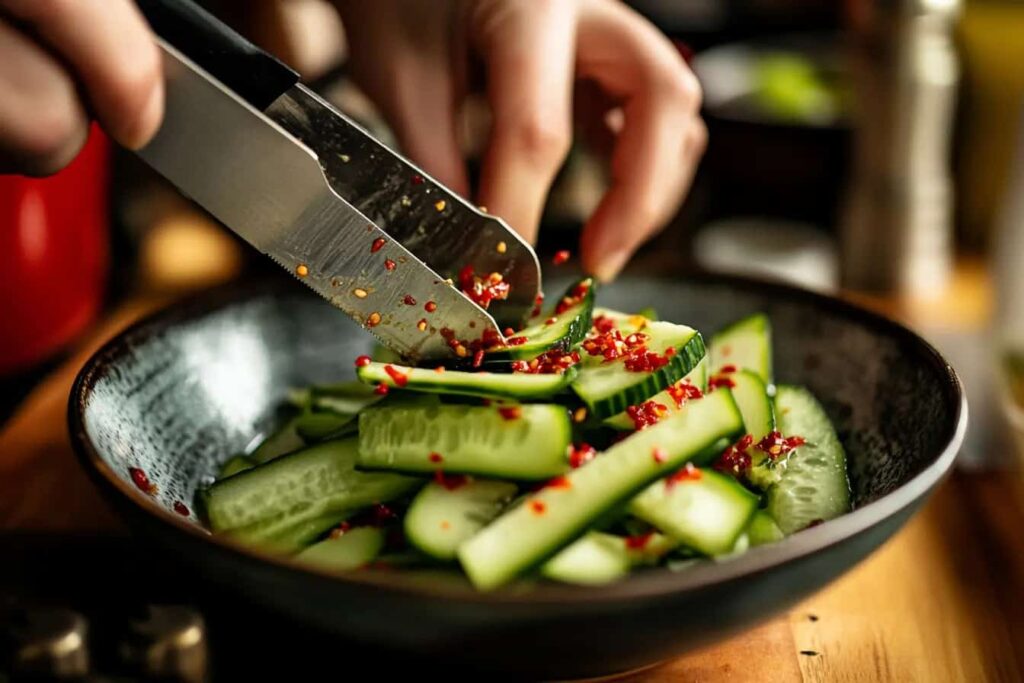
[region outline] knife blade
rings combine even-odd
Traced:
[[[379,141],[314,93],[272,65],[269,77],[255,78],[269,58],[187,0],[145,0],[139,3],[158,32],[189,48],[189,55],[160,37],[166,82],[165,123],[139,156],[203,208],[403,356],[413,359],[464,356],[475,340],[501,341],[504,327],[521,327],[540,292],[540,267],[532,248],[503,222],[480,211]],[[462,293],[453,281],[467,264],[483,275],[495,272],[512,285],[508,298],[485,311]],[[212,74],[190,57],[195,54],[219,74]]]

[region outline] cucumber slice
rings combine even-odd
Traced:
[[[457,547],[499,515],[516,494],[517,486],[509,482],[480,479],[474,479],[454,488],[437,483],[428,484],[416,496],[406,514],[404,525],[405,535],[416,548],[437,559],[450,560],[455,559]]]
[[[681,543],[704,554],[714,556],[730,552],[756,510],[759,499],[734,479],[709,469],[698,469],[699,476],[674,481],[671,477],[654,483],[632,500],[628,508],[630,513],[646,521]]]
[[[757,546],[776,542],[783,539],[785,536],[772,517],[766,512],[762,510],[757,510],[751,519],[745,532],[751,546]]]
[[[308,444],[316,443],[337,434],[343,427],[355,421],[354,415],[345,416],[332,413],[308,413],[298,417],[295,426],[296,433]]]
[[[207,516],[214,531],[234,529],[279,516],[295,524],[331,513],[350,510],[399,497],[419,485],[422,480],[391,473],[364,473],[354,469],[359,445],[355,438],[321,443],[277,459],[214,484],[204,494]]]
[[[723,438],[735,437],[742,429],[742,419],[729,391],[719,390],[703,399],[690,402],[679,412],[644,430],[635,433],[616,444],[587,464],[566,474],[557,486],[548,486],[532,494],[462,545],[457,553],[461,564],[474,585],[484,591],[498,587],[547,559],[584,532],[595,521],[656,479],[678,468],[689,459]]]
[[[346,532],[338,538],[323,540],[307,548],[296,555],[295,560],[305,565],[332,571],[348,571],[362,567],[372,561],[382,550],[385,540],[384,530],[373,527],[359,527]]]
[[[275,459],[285,454],[293,452],[304,447],[305,443],[296,430],[298,415],[287,421],[284,425],[265,439],[249,456],[252,461],[258,465]]]
[[[327,514],[296,522],[290,513],[281,513],[270,519],[264,520],[236,529],[225,531],[224,534],[238,541],[265,551],[280,554],[295,554],[309,545],[330,529],[336,526],[349,516],[347,512],[333,512]]]
[[[561,374],[534,374],[450,371],[438,372],[432,369],[414,368],[387,364],[371,363],[356,370],[360,380],[369,384],[382,384],[411,391],[455,395],[500,398],[525,399],[540,399],[550,397],[565,388],[575,379],[577,371],[574,367]],[[394,376],[400,377],[403,383],[400,387]]]
[[[761,441],[764,437],[775,429],[775,420],[772,402],[768,395],[766,385],[759,375],[749,370],[741,370],[728,376],[734,384],[731,390],[743,417],[746,432],[751,435],[755,443]]]
[[[250,457],[243,455],[239,455],[233,457],[222,465],[217,479],[223,479],[243,471],[253,468],[256,464]]]
[[[375,393],[374,388],[357,380],[335,384],[314,386],[310,391],[309,404],[313,409],[332,412],[344,416],[352,416],[381,400],[381,396]]]
[[[599,317],[609,318],[615,322],[616,328],[625,336],[643,330],[655,318],[646,316],[642,312],[634,314],[626,313],[611,309],[598,307],[593,310],[593,319],[595,320]]]
[[[624,538],[601,532],[591,531],[569,545],[543,564],[540,571],[542,575],[553,580],[582,585],[601,585],[613,582],[627,575],[632,567],[632,562]]]
[[[706,392],[707,378],[707,358],[705,357],[699,362],[695,368],[680,381],[684,383],[688,382],[701,389],[702,392]],[[633,431],[636,427],[627,413],[623,412],[604,420],[604,424],[615,429],[627,431]],[[678,412],[680,407],[670,393],[668,388],[649,399],[666,407],[670,413]]]
[[[590,277],[570,287],[559,301],[563,301],[567,297],[575,299],[575,293],[581,288],[586,288],[586,292],[577,303],[559,314],[552,314],[530,325],[512,336],[526,338],[526,342],[517,346],[501,347],[487,352],[488,359],[519,359],[528,360],[552,349],[568,350],[580,343],[591,328],[595,288]]]
[[[850,496],[845,453],[832,425],[819,403],[809,391],[801,387],[779,386],[775,399],[775,410],[780,430],[788,437],[801,436],[807,443],[791,452],[779,482],[769,489],[767,510],[783,532],[788,535],[820,521],[826,521],[850,511]]]
[[[766,384],[772,384],[771,326],[768,317],[763,314],[755,314],[734,323],[714,335],[711,340],[711,374],[718,374],[724,366],[733,365],[740,369],[747,369],[757,373]]]
[[[362,412],[359,419],[359,468],[429,473],[439,471],[524,480],[543,480],[562,473],[567,467],[567,451],[572,435],[571,423],[567,410],[561,406],[545,404],[496,407],[458,405],[441,405],[429,407],[379,407]],[[516,410],[519,415],[510,419],[501,413]]]
[[[572,383],[572,388],[587,405],[592,415],[601,418],[606,418],[622,412],[629,406],[641,403],[681,379],[694,369],[705,353],[703,341],[699,333],[689,327],[661,322],[650,322],[645,328],[644,333],[650,336],[648,347],[651,352],[662,354],[670,346],[676,351],[666,365],[652,372],[631,372],[626,369],[624,359],[618,359],[610,363],[584,364],[577,379]]]

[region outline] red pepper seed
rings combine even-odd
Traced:
[[[385,365],[385,371],[398,387],[405,387],[408,382],[408,376],[404,373],[396,369],[391,365]]]
[[[545,513],[546,509],[546,505],[543,501],[535,500],[530,503],[531,510],[536,514],[540,515]]]
[[[504,420],[509,421],[520,419],[522,415],[522,410],[521,406],[503,406],[498,408],[498,412]]]
[[[553,265],[561,265],[565,263],[569,260],[571,255],[568,250],[558,250],[552,260]]]
[[[355,359],[354,365],[358,368],[364,367],[369,365],[372,361],[371,357],[367,355],[361,355]]]
[[[396,263],[390,259],[386,259],[384,263],[385,270],[392,271],[396,268]]]
[[[371,245],[371,253],[375,253],[381,250],[387,241],[383,238],[376,238]]]
[[[424,305],[424,309],[429,313],[432,313],[437,310],[437,304],[433,301],[429,301]]]
[[[182,516],[187,517],[191,515],[189,508],[185,504],[180,501],[175,501],[173,504],[173,508],[176,513]]]
[[[387,395],[389,390],[386,384],[381,383],[376,385],[374,389],[374,393],[382,396]]]

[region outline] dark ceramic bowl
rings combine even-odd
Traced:
[[[485,669],[530,677],[560,678],[594,676],[634,669],[733,634],[793,605],[852,567],[894,533],[920,505],[953,463],[966,426],[966,407],[956,375],[935,350],[905,328],[837,300],[779,285],[713,276],[670,280],[628,279],[601,291],[602,304],[628,310],[654,304],[661,316],[709,331],[748,312],[766,310],[774,324],[776,371],[779,381],[806,384],[822,399],[847,450],[856,509],[849,514],[733,559],[702,564],[679,573],[657,569],[601,589],[547,584],[480,595],[463,582],[412,573],[362,571],[339,577],[318,573],[213,537],[195,520],[173,512],[175,501],[190,501],[226,458],[244,449],[266,427],[288,387],[346,378],[352,375],[352,359],[370,348],[370,338],[339,313],[294,284],[271,284],[247,291],[221,290],[171,308],[129,329],[100,350],[81,371],[70,399],[71,432],[82,461],[131,522],[221,588],[355,644],[384,647],[403,657],[443,665],[445,672]],[[132,485],[130,467],[142,468],[159,489],[152,498]]]

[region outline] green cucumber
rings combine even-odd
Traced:
[[[767,510],[783,532],[788,535],[801,530],[812,524],[832,519],[850,510],[850,495],[845,453],[829,419],[815,397],[804,387],[779,386],[775,398],[775,410],[780,431],[787,437],[800,436],[807,442],[791,452],[779,482],[769,489]]]
[[[499,587],[552,556],[583,533],[590,525],[655,480],[674,470],[721,439],[733,437],[742,431],[742,419],[729,391],[719,390],[704,398],[688,403],[677,413],[617,443],[587,464],[568,473],[558,486],[547,486],[532,494],[462,545],[458,551],[459,560],[473,584],[483,591]]]
[[[766,385],[759,375],[749,370],[740,370],[727,376],[733,383],[731,390],[743,417],[746,432],[751,435],[755,443],[759,442],[775,429],[775,418],[771,399],[768,395]]]
[[[371,363],[356,370],[360,380],[369,384],[382,384],[411,391],[455,395],[498,398],[527,399],[541,399],[549,397],[567,387],[576,377],[576,369],[572,368],[561,374],[537,374],[454,371],[450,370],[439,372],[433,369],[415,368],[387,364]]]
[[[590,531],[563,549],[541,566],[540,573],[547,578],[567,583],[583,585],[600,585],[610,583],[623,577],[634,567],[656,564],[679,544],[675,541],[654,531],[632,539],[596,531]]]
[[[359,417],[359,468],[429,473],[439,471],[524,480],[543,480],[559,474],[567,468],[567,449],[571,441],[572,427],[567,410],[562,406],[543,404],[495,407],[451,404],[426,407],[379,407],[364,411]]]
[[[230,459],[221,466],[217,479],[223,479],[243,471],[253,468],[256,464],[249,456],[241,455],[237,455]]]
[[[772,370],[771,327],[768,317],[763,314],[755,314],[734,323],[715,334],[711,340],[711,375],[721,373],[722,368],[731,365],[739,369],[747,369],[759,375],[766,385],[770,385],[773,380]]]
[[[682,379],[681,383],[689,383],[699,388],[702,392],[706,392],[707,376],[707,358],[705,357],[699,362],[695,368]],[[604,424],[615,429],[627,431],[633,431],[636,427],[627,413],[623,412],[604,420]],[[649,399],[666,407],[670,413],[677,412],[680,407],[670,393],[668,388]]]
[[[268,462],[282,455],[293,452],[304,447],[305,443],[296,430],[298,415],[289,420],[277,430],[268,436],[248,457],[255,463],[260,464]]]
[[[766,512],[758,509],[752,517],[745,532],[751,546],[757,546],[776,542],[783,539],[785,536],[772,517]]]
[[[630,314],[607,308],[598,307],[593,310],[593,316],[594,320],[600,317],[608,318],[614,321],[616,329],[620,331],[624,337],[636,332],[643,331],[645,327],[655,319],[642,313]]]
[[[451,560],[455,558],[458,546],[476,533],[501,513],[517,492],[517,486],[509,482],[481,479],[473,479],[454,487],[434,482],[427,485],[416,495],[405,516],[404,525],[405,536],[416,548],[438,560]]]
[[[358,447],[357,439],[350,438],[325,442],[287,455],[213,484],[204,494],[207,516],[214,531],[234,529],[279,516],[286,516],[295,524],[331,513],[354,509],[401,496],[421,484],[421,480],[392,473],[366,473],[355,470]]]
[[[318,412],[320,413],[308,413],[298,417],[295,424],[296,433],[308,444],[316,443],[337,434],[347,425],[355,421],[354,415],[345,416],[332,413]]]
[[[262,550],[279,554],[292,554],[298,552],[309,545],[327,531],[336,526],[349,516],[348,511],[330,513],[306,519],[295,520],[295,515],[286,512],[278,514],[273,517],[238,528],[222,532],[227,536],[244,544],[256,547]]]
[[[328,571],[348,571],[361,568],[376,558],[384,546],[385,534],[383,530],[375,527],[359,527],[350,530],[336,538],[329,538],[310,546],[296,555],[295,561],[305,565]]]
[[[575,299],[574,293],[581,287],[586,287],[586,292],[579,302],[559,314],[553,314],[531,324],[511,337],[515,338],[525,338],[526,342],[516,346],[500,347],[487,352],[488,359],[514,359],[529,360],[545,352],[555,349],[567,351],[579,344],[590,330],[594,303],[594,290],[593,281],[589,278],[571,286],[559,301],[569,298]]]
[[[649,523],[681,543],[704,554],[714,556],[730,552],[756,510],[759,499],[734,479],[709,469],[698,469],[691,477],[675,479],[670,477],[652,484],[631,501],[628,509],[631,514]]]
[[[670,347],[675,351],[667,364],[652,372],[631,372],[626,369],[624,359],[618,359],[612,362],[585,363],[571,387],[587,405],[592,415],[599,418],[607,418],[622,412],[629,406],[641,403],[678,381],[694,369],[705,354],[703,341],[699,333],[689,327],[661,322],[650,322],[644,329],[644,334],[649,335],[648,348],[651,352],[662,354]]]

